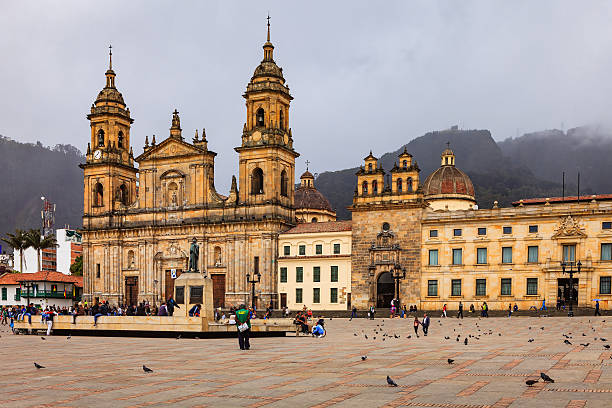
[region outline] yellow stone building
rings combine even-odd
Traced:
[[[402,152],[388,179],[371,152],[357,174],[357,186],[352,207],[352,302],[361,309],[371,306],[389,307],[392,299],[399,297],[402,304],[415,305],[424,310],[440,310],[445,303],[453,310],[463,301],[466,311],[472,303],[478,311],[485,300],[490,309],[507,309],[510,303],[524,310],[533,307],[541,308],[543,301],[554,308],[558,299],[567,305],[570,297],[569,275],[562,272],[562,262],[576,270],[580,261],[581,273],[575,274],[572,296],[579,307],[594,307],[593,299],[601,299],[601,308],[612,308],[612,195],[595,196],[521,200],[508,208],[477,209],[473,184],[467,175],[455,167],[455,155],[448,147],[441,155],[441,167],[435,171],[420,185],[418,181],[419,168],[407,152]]]
[[[81,165],[84,171],[84,212],[83,216],[84,298],[91,301],[96,299],[131,304],[144,300],[157,301],[167,298],[173,292],[174,278],[187,269],[190,242],[195,237],[200,248],[199,270],[212,276],[215,307],[250,301],[250,289],[246,281],[246,273],[261,273],[257,296],[260,305],[277,304],[277,273],[278,235],[296,224],[294,201],[295,159],[299,154],[294,150],[289,111],[292,98],[280,67],[275,62],[268,24],[268,36],[263,48],[263,60],[256,68],[243,96],[246,102],[246,118],[238,148],[239,176],[232,179],[230,192],[226,196],[215,191],[214,164],[216,153],[210,150],[204,130],[189,140],[182,133],[179,111],[174,110],[168,137],[158,143],[155,136],[145,142],[144,152],[135,157],[131,145],[131,126],[134,121],[115,82],[116,75],[112,67],[112,53],[105,86],[98,95],[88,115],[91,131],[85,163]]]

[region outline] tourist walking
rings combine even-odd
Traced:
[[[461,301],[459,303],[459,308],[457,316],[458,319],[460,316],[462,320],[463,318],[463,305]]]
[[[239,345],[241,350],[250,350],[250,343],[249,339],[251,326],[249,314],[250,314],[245,305],[241,305],[236,312],[236,322],[238,337]]]
[[[370,320],[374,320],[375,314],[375,310],[374,306],[370,306],[369,313]]]
[[[512,313],[512,305],[510,302],[508,310],[508,318],[510,318]]]
[[[423,319],[422,324],[424,336],[427,336],[428,332],[428,329],[430,324],[430,320],[429,316],[425,313]]]
[[[350,320],[351,320],[356,317],[357,309],[354,305],[352,308]]]
[[[447,304],[444,304],[443,307],[442,312],[442,316],[440,316],[446,318],[447,316]]]
[[[599,300],[596,300],[595,308],[595,312],[594,316],[601,316],[600,309]]]
[[[483,317],[488,317],[486,318],[490,317],[488,315],[488,306],[486,302],[487,301],[483,302]]]
[[[417,316],[415,316],[413,324],[416,337],[418,338],[418,327],[421,323],[419,321]]]
[[[545,298],[543,298],[542,303],[541,309],[539,310],[548,310],[546,309]]]

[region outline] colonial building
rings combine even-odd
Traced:
[[[296,156],[290,124],[290,103],[292,99],[281,69],[274,60],[268,24],[268,36],[263,48],[263,60],[256,68],[243,96],[246,102],[246,116],[237,148],[239,169],[238,178],[233,177],[230,191],[225,196],[216,190],[214,180],[215,153],[209,149],[208,137],[204,130],[190,138],[184,136],[178,111],[173,111],[169,135],[163,140],[145,138],[144,152],[135,156],[131,144],[133,119],[122,94],[118,91],[111,58],[106,74],[106,83],[91,107],[88,117],[91,129],[84,170],[83,252],[84,256],[84,298],[88,300],[103,299],[116,303],[133,304],[142,300],[158,301],[173,294],[174,278],[187,268],[190,241],[195,237],[200,247],[199,271],[211,275],[213,282],[215,307],[251,301],[245,274],[261,273],[261,281],[257,286],[259,304],[277,303],[277,274],[278,234],[294,226],[296,221],[294,202],[294,166]]]
[[[32,303],[43,308],[48,306],[65,307],[73,306],[81,297],[83,282],[82,276],[72,276],[61,272],[43,271],[34,273],[6,273],[0,276],[0,306],[11,305],[25,305]]]
[[[601,299],[601,308],[610,308],[612,304],[612,195],[520,200],[509,208],[477,209],[473,185],[468,176],[455,166],[455,155],[448,147],[441,155],[441,167],[432,173],[421,186],[418,182],[419,168],[406,151],[398,157],[400,166],[395,165],[385,184],[385,172],[371,153],[357,174],[357,186],[352,207],[352,302],[362,309],[370,305],[389,307],[391,299],[398,297],[403,304],[417,304],[421,309],[438,310],[445,304],[456,309],[461,300],[467,309],[471,303],[478,309],[485,300],[491,309],[506,309],[510,303],[524,309],[541,306],[543,302],[554,306],[558,300],[567,305],[571,297],[580,307],[594,307],[593,299]],[[580,262],[580,273],[574,275],[573,288],[562,268],[576,270]]]

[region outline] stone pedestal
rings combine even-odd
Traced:
[[[175,287],[174,300],[180,305],[181,309],[175,309],[174,315],[179,315],[188,316],[188,312],[194,305],[199,303],[201,306],[200,316],[210,321],[214,320],[213,301],[213,290],[212,279],[199,273],[185,272],[175,279]]]

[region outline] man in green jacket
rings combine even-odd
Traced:
[[[250,350],[250,345],[249,338],[251,326],[250,319],[250,313],[247,309],[245,305],[240,305],[238,310],[236,312],[236,323],[238,334],[239,345],[241,350]]]

